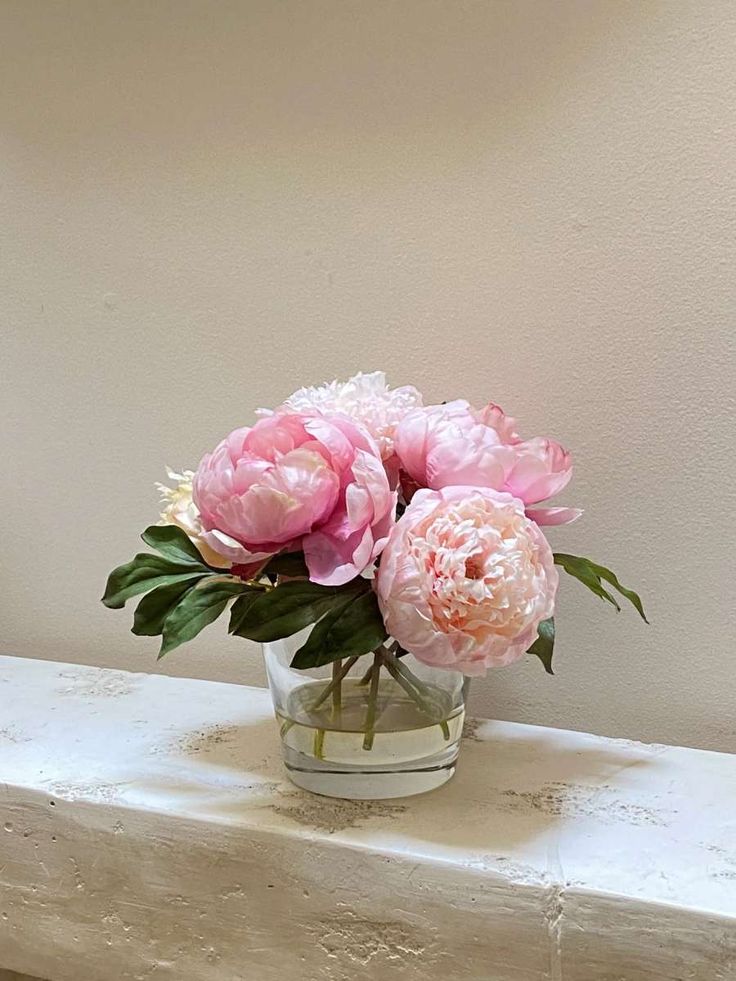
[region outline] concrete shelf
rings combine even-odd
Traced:
[[[732,981],[736,976],[736,758],[725,754],[637,743],[526,725],[478,721],[469,725],[457,776],[444,789],[423,797],[379,803],[342,802],[307,795],[286,782],[266,690],[8,657],[0,657],[0,979],[26,975],[53,981],[297,981],[476,981]]]

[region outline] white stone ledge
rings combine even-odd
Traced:
[[[284,778],[267,691],[230,685],[0,657],[0,978],[27,975],[52,981],[385,981],[470,981],[733,981],[736,977],[736,758],[724,754],[606,739],[579,733],[498,722],[475,723],[463,748],[458,774],[445,788],[424,797],[375,804],[333,801],[296,791]]]

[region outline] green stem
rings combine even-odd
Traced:
[[[401,672],[395,662],[389,657],[385,657],[385,663],[387,668],[394,679],[406,692],[415,702],[424,713],[431,717],[432,715],[432,706]]]
[[[355,656],[344,661],[334,662],[332,680],[320,694],[310,708],[312,712],[321,706],[337,688],[338,694],[338,703],[341,708],[341,682],[359,658]],[[318,759],[322,759],[325,734],[325,730],[317,729],[314,736],[313,747],[313,755]],[[295,723],[292,719],[288,719],[283,722],[280,731],[282,740]],[[333,699],[333,709],[336,704]],[[335,665],[340,665],[336,669]]]
[[[429,705],[433,706],[436,711],[441,714],[444,707],[440,699],[437,698],[430,686],[425,683],[412,672],[403,662],[396,658],[389,656],[396,669],[402,676]]]
[[[384,658],[387,668],[394,678],[416,703],[421,710],[431,718],[443,714],[442,707],[439,701],[435,699],[426,686],[404,665],[391,653],[387,653]],[[446,720],[442,719],[438,722],[445,740],[450,740],[450,733],[449,726]]]
[[[333,670],[333,674],[332,681],[328,684],[315,701],[310,707],[310,711],[313,711],[322,705],[333,692],[336,686],[338,686],[349,671],[358,660],[358,656],[354,656],[344,661],[340,662],[341,667],[337,673]]]
[[[293,720],[289,719],[285,719],[282,724],[280,728],[280,735],[282,739],[285,737],[288,732],[293,726],[295,724]]]
[[[341,714],[342,704],[342,677],[341,670],[343,666],[342,661],[339,660],[332,663],[332,710],[334,719],[338,720]]]
[[[362,686],[368,684],[371,679],[373,671],[373,665],[372,662],[358,682],[358,684]],[[383,654],[395,654],[399,647],[398,642],[394,642],[389,648],[381,647],[379,651]]]
[[[367,751],[371,750],[373,746],[375,733],[374,731],[375,725],[381,665],[383,661],[383,654],[377,651],[374,655],[374,660],[371,669],[371,676],[365,725],[365,731],[363,743],[363,749]]]

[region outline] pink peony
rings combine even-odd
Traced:
[[[302,388],[292,394],[278,411],[317,413],[329,416],[344,415],[365,427],[377,443],[384,463],[391,461],[394,453],[393,438],[396,427],[405,414],[412,409],[423,404],[421,393],[412,386],[404,386],[390,390],[384,372],[376,371],[368,373],[358,373],[345,382],[334,381],[322,385]],[[263,415],[270,414],[268,410],[258,410]]]
[[[450,485],[475,485],[500,488],[515,458],[514,449],[504,444],[495,429],[477,420],[469,403],[463,400],[457,400],[446,404],[415,409],[406,415],[396,428],[395,447],[403,468],[420,486],[438,489]]]
[[[345,418],[279,412],[258,421],[253,427],[235,430],[202,460],[194,478],[194,501],[200,512],[204,539],[232,561],[242,565],[265,559],[282,550],[303,549],[312,581],[328,585],[340,585],[355,577],[375,559],[384,545],[394,520],[396,495],[391,492],[377,446],[365,429]]]
[[[529,506],[547,499],[562,490],[570,480],[572,473],[571,455],[555,441],[539,437],[523,441],[516,432],[514,420],[504,414],[498,406],[490,404],[481,410],[475,410],[463,399],[446,404],[415,409],[407,414],[398,425],[395,436],[395,447],[403,469],[421,486],[436,489],[457,485],[488,487],[509,492]],[[572,508],[542,508],[527,512],[540,524],[563,524],[576,519],[582,512]]]
[[[434,667],[458,669],[467,675],[481,675],[489,667],[509,664],[522,656],[535,640],[539,623],[552,615],[558,579],[550,546],[537,524],[525,516],[522,503],[508,494],[485,488],[454,486],[437,491],[419,490],[395,526],[381,557],[376,586],[387,631],[418,659]]]

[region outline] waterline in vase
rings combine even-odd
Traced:
[[[328,796],[358,800],[386,799],[422,793],[443,785],[454,773],[465,715],[467,682],[459,672],[431,669],[390,642],[362,656],[351,656],[305,670],[292,668],[293,656],[309,635],[307,631],[300,635],[264,645],[265,664],[281,738],[284,763],[292,782],[305,789]]]
[[[425,762],[438,755],[442,755],[460,739],[464,718],[464,706],[453,705],[446,692],[432,686],[425,686],[425,691],[431,700],[432,711],[423,711],[392,677],[382,677],[376,695],[373,735],[370,745],[366,747],[366,719],[369,709],[370,690],[367,685],[356,679],[346,679],[341,685],[341,698],[338,706],[323,698],[325,683],[312,681],[294,689],[290,694],[285,711],[277,712],[284,748],[322,762],[370,768],[420,761]]]

